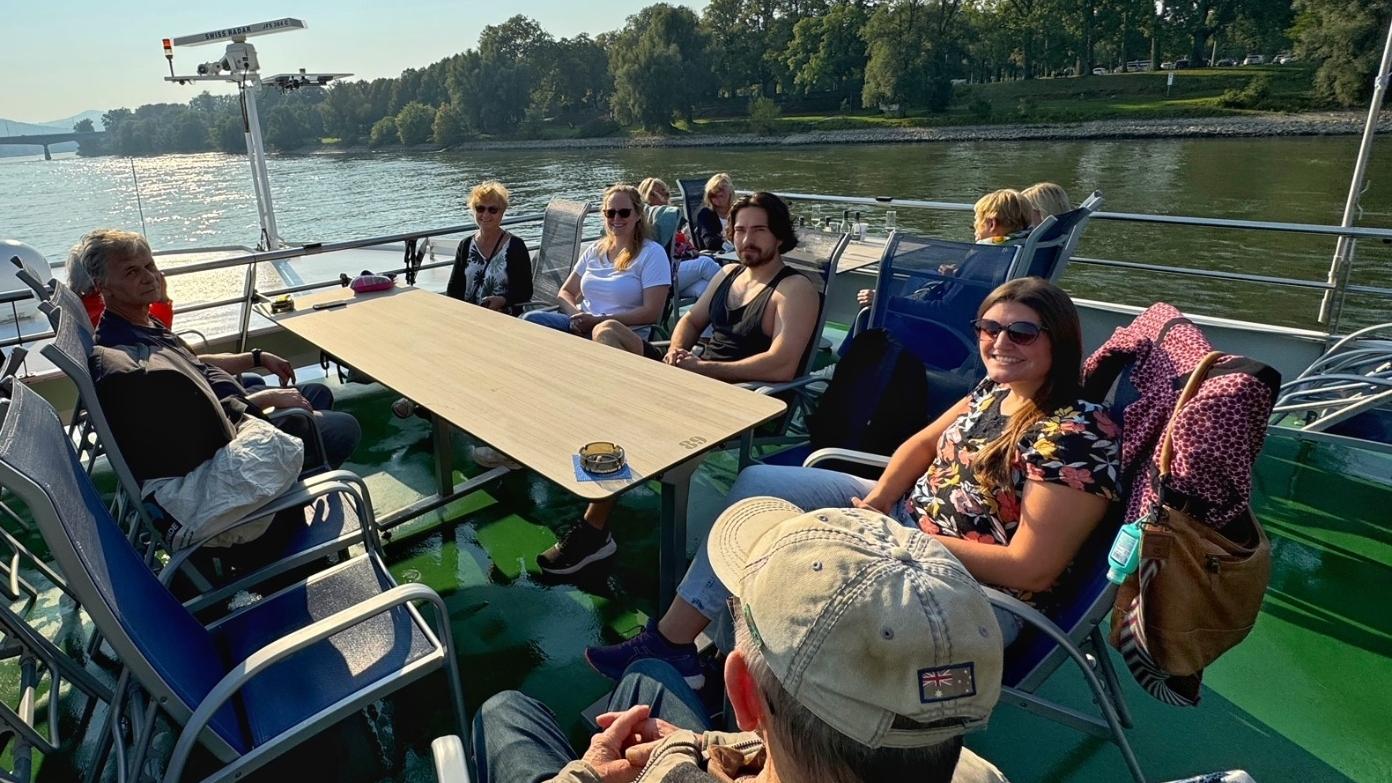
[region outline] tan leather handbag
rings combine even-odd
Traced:
[[[1189,513],[1186,500],[1166,488],[1173,460],[1173,433],[1181,411],[1197,391],[1221,352],[1208,354],[1191,375],[1180,397],[1161,443],[1157,480],[1158,502],[1143,525],[1140,568],[1118,589],[1109,641],[1119,649],[1136,678],[1153,696],[1174,704],[1197,704],[1202,669],[1246,637],[1255,623],[1270,576],[1270,542],[1250,509],[1217,530]]]

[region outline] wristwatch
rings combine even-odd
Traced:
[[[262,367],[262,356],[263,350],[259,348],[254,348],[251,352],[253,364],[253,367]]]

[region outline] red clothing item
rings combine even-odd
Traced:
[[[104,301],[99,293],[91,292],[81,297],[84,306],[94,328],[98,325],[105,308]],[[154,303],[148,308],[151,316],[167,327],[172,325],[173,313],[172,301],[167,300]]]

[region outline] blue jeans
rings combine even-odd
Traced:
[[[537,324],[561,331],[571,333],[569,316],[557,311],[530,311],[521,316],[522,320]]]
[[[806,511],[824,508],[849,508],[853,497],[864,498],[877,482],[856,476],[826,469],[785,466],[753,465],[740,472],[726,499],[726,507],[750,497],[767,496],[781,498]],[[716,625],[710,634],[721,649],[730,649],[726,614],[730,592],[715,575],[705,546],[700,546],[677,591],[679,596]],[[1020,621],[1013,615],[997,609],[997,618],[1007,645],[1017,637],[1021,627]],[[907,526],[916,525],[902,499],[891,515]]]
[[[473,723],[474,748],[479,783],[540,783],[555,777],[564,766],[580,756],[571,747],[554,714],[542,703],[517,691],[504,691],[490,698],[481,708]],[[637,705],[651,706],[651,715],[684,729],[704,731],[711,727],[700,699],[685,683],[677,671],[664,662],[649,659],[637,661],[629,667],[610,697],[607,711],[622,711]]]
[[[313,454],[308,433],[292,432],[293,425],[286,431],[306,442],[305,468],[312,468],[323,463],[334,469],[338,468],[351,456],[361,439],[362,432],[360,423],[350,414],[332,410],[334,395],[326,384],[311,382],[295,386],[314,409],[312,415],[324,446],[324,455]],[[239,379],[245,390],[250,393],[266,388],[267,383],[264,377],[253,373],[244,373]]]

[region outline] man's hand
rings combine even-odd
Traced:
[[[868,307],[872,305],[875,294],[875,289],[860,289],[856,296],[858,304],[863,307]]]
[[[607,317],[580,312],[570,316],[570,327],[572,331],[583,336],[589,336],[597,324],[606,319]]]
[[[261,366],[275,374],[279,379],[282,387],[288,387],[293,385],[295,381],[295,374],[293,366],[286,360],[278,355],[263,351],[261,355]]]
[[[505,297],[501,296],[490,296],[482,299],[480,304],[485,307],[497,311],[505,310],[507,305],[507,301]]]
[[[663,359],[664,363],[690,371],[699,372],[698,368],[702,364],[702,360],[690,351],[685,349],[675,348],[671,348]]]
[[[264,389],[247,395],[248,401],[259,408],[270,408],[279,409],[300,408],[307,411],[312,412],[313,408],[304,396],[296,389],[292,388]]]
[[[642,765],[634,765],[625,755],[629,748],[650,742],[640,730],[646,727],[654,734],[658,731],[656,724],[661,722],[650,719],[650,706],[638,705],[620,713],[605,713],[596,720],[603,729],[591,738],[590,744],[582,760],[595,770],[605,783],[630,783],[637,778],[642,769]]]

